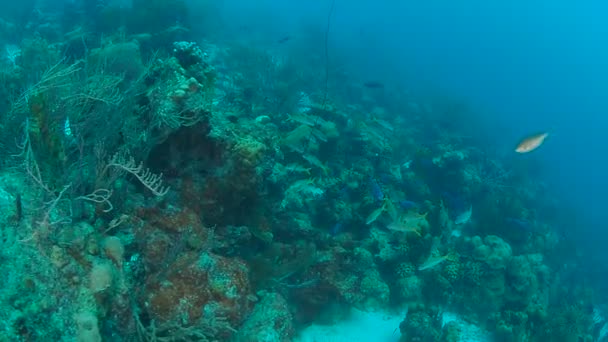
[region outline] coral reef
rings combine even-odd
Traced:
[[[577,271],[580,265],[565,259],[575,253],[557,232],[558,218],[544,211],[556,202],[539,179],[468,139],[451,120],[474,115],[459,104],[443,99],[427,99],[392,89],[386,97],[365,88],[355,76],[338,71],[327,92],[317,78],[322,63],[304,46],[283,50],[229,40],[205,41],[188,26],[188,3],[175,0],[135,1],[128,9],[106,2],[73,10],[90,18],[84,23],[61,11],[29,18],[22,37],[0,42],[5,47],[0,59],[0,138],[0,262],[5,277],[0,281],[0,341],[293,341],[304,326],[336,322],[355,310],[370,311],[409,308],[399,328],[403,341],[470,341],[490,334],[496,341],[591,341],[601,333],[592,327],[594,292]],[[15,31],[15,23],[3,18],[0,29],[3,36]]]
[[[256,304],[251,314],[251,318],[246,321],[239,332],[239,340],[244,341],[276,341],[280,342],[287,341],[292,341],[294,333],[293,320],[288,303],[283,297],[275,293],[267,293],[262,298],[260,302]]]

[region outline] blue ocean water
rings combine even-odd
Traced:
[[[531,131],[545,130],[556,133],[558,137],[539,158],[547,158],[551,169],[565,171],[549,173],[557,184],[573,191],[573,185],[592,180],[596,184],[603,184],[601,163],[589,168],[588,162],[599,161],[602,149],[601,136],[607,125],[601,118],[606,109],[605,100],[608,51],[602,45],[608,29],[603,16],[607,5],[601,1],[584,1],[575,4],[567,1],[512,1],[500,4],[477,1],[458,3],[438,0],[425,2],[389,1],[382,3],[367,1],[353,1],[346,4],[337,3],[331,30],[331,51],[341,56],[348,55],[349,72],[400,85],[422,84],[447,90],[451,93],[470,99],[472,103],[486,113],[483,119],[503,129],[488,127],[496,143],[511,148],[512,142]],[[308,25],[323,28],[329,4],[325,1],[286,4],[282,2],[264,1],[244,5],[239,1],[223,2],[226,24],[247,23],[258,30],[297,35],[297,30]],[[583,208],[598,202],[571,192]],[[575,189],[594,189],[588,182]]]
[[[513,1],[497,3],[484,1],[378,1],[337,1],[330,36],[330,52],[354,74],[420,93],[433,89],[464,99],[478,112],[477,122],[462,122],[482,130],[482,134],[498,153],[509,154],[521,137],[540,131],[547,131],[552,135],[540,152],[520,159],[533,159],[551,189],[578,214],[576,226],[563,227],[571,238],[576,239],[596,258],[601,256],[607,243],[605,196],[608,192],[607,164],[605,154],[608,144],[603,136],[608,129],[606,94],[608,90],[608,49],[605,45],[608,28],[605,17],[608,6],[604,1]],[[330,3],[326,1],[293,2],[263,1],[245,5],[240,1],[225,1],[222,6],[228,22],[247,23],[265,32],[274,32],[276,36],[291,34],[295,37],[303,27],[323,28]]]

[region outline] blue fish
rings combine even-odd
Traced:
[[[468,206],[463,196],[447,191],[442,191],[442,198],[444,203],[449,210],[453,212],[462,212],[467,210]]]
[[[393,181],[395,177],[391,174],[387,173],[380,173],[379,178],[381,182],[386,183]]]
[[[371,193],[374,200],[378,202],[384,200],[384,195],[380,186],[376,180],[374,178],[370,177],[370,183]]]
[[[531,228],[533,228],[531,223],[525,220],[514,218],[509,217],[504,220],[510,225],[520,229],[528,231],[533,229]]]
[[[406,200],[403,200],[399,201],[399,204],[402,209],[407,210],[420,207],[419,206],[418,203],[412,201]]]
[[[348,186],[346,185],[339,190],[338,195],[340,198],[345,200],[349,198],[350,196],[350,190]]]
[[[330,230],[330,232],[329,232],[331,236],[335,236],[339,234],[342,230],[343,226],[342,222],[337,222]]]

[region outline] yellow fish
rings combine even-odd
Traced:
[[[532,151],[538,148],[542,143],[543,145],[544,140],[548,137],[549,133],[542,133],[530,136],[522,140],[516,147],[515,152],[520,153],[527,153]]]

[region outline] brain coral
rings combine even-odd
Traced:
[[[474,243],[475,247],[474,248],[473,254],[476,259],[485,263],[492,269],[505,269],[512,256],[511,246],[498,236],[490,235],[485,237],[482,244]]]

